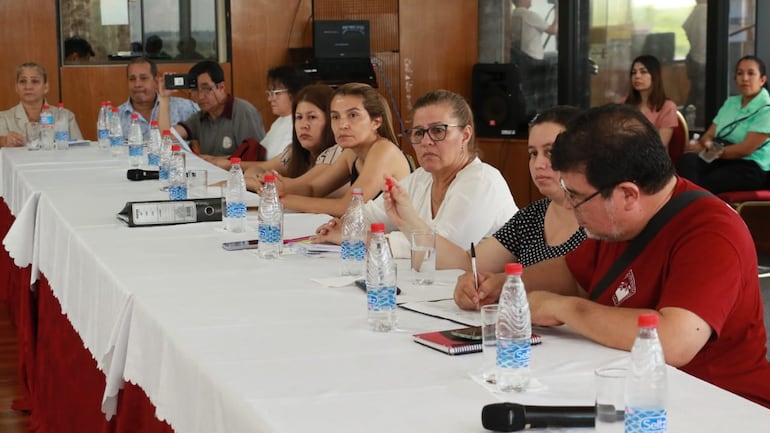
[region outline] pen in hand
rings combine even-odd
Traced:
[[[478,276],[476,260],[476,256],[475,247],[473,242],[471,242],[470,250],[471,258],[471,269],[473,274],[474,280],[474,284],[477,294],[479,289],[478,280]],[[477,308],[479,307],[479,303],[477,300]]]

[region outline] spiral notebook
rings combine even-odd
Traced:
[[[450,355],[457,355],[482,352],[481,327],[476,327],[468,327],[444,331],[438,331],[416,334],[413,335],[414,341],[418,343]],[[540,335],[533,333],[531,337],[531,345],[541,344],[542,340]]]

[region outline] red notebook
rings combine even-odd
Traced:
[[[416,334],[412,335],[415,342],[451,355],[455,355],[482,352],[481,327],[467,327],[463,328],[444,331],[438,331]],[[531,337],[531,344],[536,345],[542,342],[540,335],[533,333]]]

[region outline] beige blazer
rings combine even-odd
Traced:
[[[15,132],[25,136],[25,128],[27,123],[29,123],[26,113],[21,103],[8,110],[0,111],[0,136],[6,136],[10,132]],[[73,113],[65,108],[63,110],[68,119],[70,139],[82,140],[83,137]],[[51,110],[55,119],[59,113],[59,107],[51,106]]]

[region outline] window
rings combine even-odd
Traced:
[[[227,23],[227,0],[59,0],[59,9],[61,20],[62,64],[101,63],[143,55],[160,60],[195,62],[202,59],[227,61],[228,55],[226,47]]]

